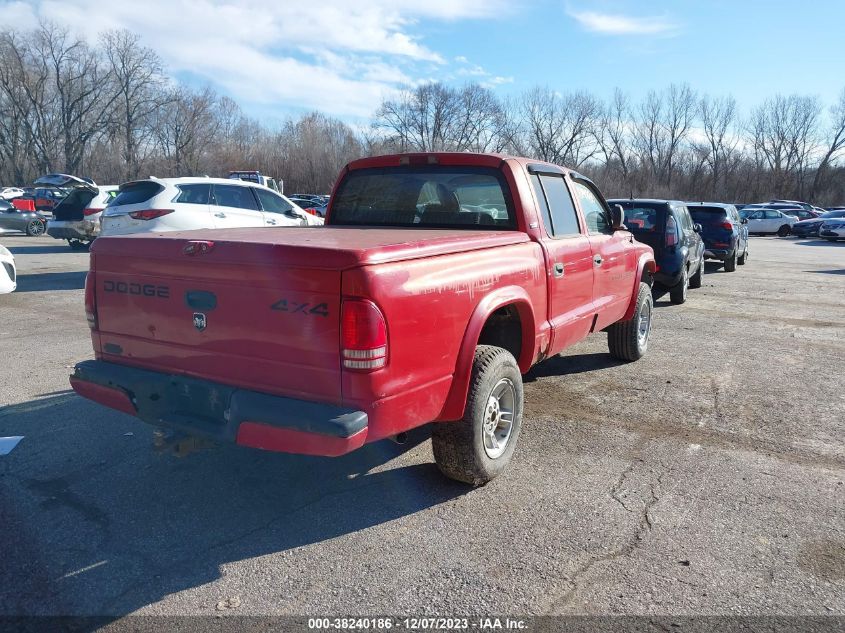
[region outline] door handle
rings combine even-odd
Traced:
[[[220,218],[225,218],[227,214],[220,212],[216,213],[215,212],[214,216]]]
[[[594,263],[596,266],[600,266],[602,264],[603,260],[602,256],[597,254],[598,255],[595,255],[593,259]]]
[[[267,221],[266,219],[267,224],[274,225],[276,225],[276,221],[272,219],[268,219]]]
[[[554,275],[554,277],[559,278],[563,277],[564,273],[564,264],[562,263],[555,263],[553,267]]]

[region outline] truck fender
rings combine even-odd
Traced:
[[[537,326],[531,300],[524,288],[517,286],[507,286],[496,290],[482,299],[472,313],[459,350],[450,391],[438,420],[457,420],[463,417],[475,353],[482,330],[487,320],[497,309],[510,305],[515,307],[520,317],[522,333],[522,348],[517,361],[521,372],[525,373],[533,365]]]
[[[636,309],[639,290],[639,285],[642,279],[643,275],[646,271],[650,274],[656,273],[656,264],[651,253],[644,253],[639,258],[636,275],[633,286],[628,308],[621,320],[626,321],[632,319]]]

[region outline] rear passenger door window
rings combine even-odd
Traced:
[[[185,184],[176,186],[180,192],[174,202],[179,203],[205,205],[209,204],[211,188],[211,184]]]
[[[214,205],[259,211],[258,204],[249,187],[233,185],[215,185],[213,191],[213,203]]]
[[[577,214],[570,194],[562,175],[544,174],[536,175],[535,188],[540,185],[537,195],[538,199],[544,198],[541,203],[541,209],[548,234],[557,237],[580,235],[580,229]]]

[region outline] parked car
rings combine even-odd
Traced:
[[[477,486],[503,472],[511,458],[520,432],[523,409],[522,375],[533,365],[595,332],[606,331],[611,355],[632,362],[647,353],[652,319],[651,281],[655,268],[652,248],[631,238],[619,207],[609,207],[594,184],[583,176],[552,164],[491,154],[434,153],[372,157],[351,162],[342,172],[323,229],[223,230],[99,239],[94,243],[84,299],[96,359],[77,364],[70,382],[78,394],[157,425],[264,450],[336,456],[434,421],[431,442],[436,462],[445,475]],[[496,204],[508,210],[505,218],[463,207]]]
[[[282,195],[266,187],[237,179],[185,177],[160,179],[154,178],[121,184],[116,196],[106,208],[101,217],[101,236],[188,230],[202,228],[219,228],[261,226],[307,226],[322,225],[322,219],[307,213]]]
[[[118,186],[99,186],[92,181],[65,174],[53,174],[49,177],[54,181],[61,181],[63,188],[69,191],[65,198],[53,209],[53,218],[49,224],[47,232],[51,237],[67,240],[72,249],[87,248],[100,232],[100,216],[107,204],[117,193]]]
[[[798,218],[782,210],[766,207],[754,209],[744,217],[748,223],[748,230],[749,234],[776,234],[782,237],[789,235],[791,231],[791,227],[798,222]]]
[[[687,202],[687,207],[695,222],[702,226],[701,235],[705,245],[705,259],[724,261],[724,271],[729,272],[735,271],[737,265],[744,265],[748,260],[749,252],[747,219],[741,219],[741,214],[736,210],[735,205],[705,202]]]
[[[700,288],[704,272],[704,243],[700,235],[701,226],[695,223],[684,203],[676,201],[648,199],[610,199],[607,203],[620,205],[625,210],[625,225],[637,240],[652,247],[657,267],[653,280],[661,287],[669,290],[671,303],[681,304],[686,301],[688,288]]]
[[[791,234],[800,237],[810,237],[819,236],[819,231],[823,223],[826,219],[845,218],[845,209],[839,210],[827,211],[816,218],[800,221],[792,225],[791,230]]]
[[[62,188],[45,186],[35,188],[34,195],[35,207],[37,211],[44,213],[51,213],[54,208],[67,195],[68,191]]]
[[[839,239],[845,239],[845,218],[824,219],[819,231],[819,236],[833,242],[837,241]]]
[[[324,218],[327,210],[328,202],[324,203],[321,199],[305,198],[291,197],[290,200],[307,212],[322,218]]]
[[[16,288],[16,270],[14,258],[11,252],[0,244],[0,294],[12,293]]]
[[[7,200],[0,200],[0,229],[19,231],[24,232],[26,235],[36,237],[44,234],[47,227],[48,218],[41,213],[36,211],[22,210],[17,208]]]
[[[8,200],[25,195],[24,189],[19,187],[5,187],[0,189],[0,198]]]
[[[767,205],[778,207],[778,205],[786,205],[792,207],[798,207],[806,211],[813,212],[816,216],[825,210],[809,203],[799,201],[775,199],[770,201]],[[803,215],[801,219],[805,219]]]

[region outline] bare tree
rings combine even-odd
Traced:
[[[704,160],[710,168],[711,190],[715,198],[721,192],[719,188],[739,139],[732,127],[736,120],[736,102],[732,96],[712,99],[706,95],[701,98],[699,105],[699,113],[706,142],[706,151],[704,155]]]
[[[145,157],[143,152],[150,149],[152,132],[149,125],[153,112],[164,104],[166,97],[164,86],[163,66],[159,57],[152,49],[142,46],[138,35],[125,30],[105,32],[101,37],[101,44],[111,72],[116,98],[113,124],[121,143],[121,156],[123,160],[121,179],[129,180],[138,176],[141,160]]]
[[[827,146],[815,172],[810,193],[810,201],[815,200],[822,181],[831,163],[845,147],[845,88],[840,94],[838,102],[830,108],[831,120],[827,140]]]
[[[629,186],[630,182],[631,161],[630,118],[631,117],[629,98],[617,87],[610,102],[603,107],[593,133],[604,160],[605,164],[619,169],[624,185]]]
[[[175,175],[200,174],[203,160],[215,137],[218,125],[215,116],[216,94],[209,86],[197,92],[181,87],[170,95],[165,106],[157,109],[153,123],[159,147],[168,162],[169,171]]]

